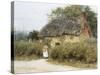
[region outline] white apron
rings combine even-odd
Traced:
[[[46,50],[44,51],[43,52],[43,57],[48,57],[48,51]]]
[[[48,57],[48,49],[47,51],[48,47],[48,46],[45,45],[43,48],[43,57],[46,57],[44,58]]]

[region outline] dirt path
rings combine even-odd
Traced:
[[[17,61],[13,62],[15,63],[15,73],[25,73],[38,72],[45,72],[58,71],[65,71],[72,70],[76,70],[79,68],[75,68],[70,66],[60,65],[52,64],[46,61],[46,59],[39,59],[39,60],[25,61]]]

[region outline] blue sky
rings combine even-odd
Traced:
[[[23,2],[17,1],[15,2],[14,15],[14,26],[15,30],[20,31],[26,31],[39,30],[48,23],[48,16],[47,15],[51,13],[52,10],[58,7],[64,7],[68,5],[64,4],[58,4],[44,3],[39,3],[27,2]],[[97,11],[96,7],[92,6],[91,5],[92,10],[96,12],[97,12]]]

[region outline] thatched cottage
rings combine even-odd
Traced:
[[[91,34],[90,28],[87,22],[86,17],[84,13],[81,13],[83,14],[79,17],[78,18],[74,17],[68,17],[64,18],[66,17],[60,18],[55,19],[50,22],[44,27],[43,28],[39,34],[39,37],[43,37],[43,38],[51,40],[50,42],[51,46],[60,45],[58,44],[69,42],[73,42],[71,43],[76,42],[80,42],[78,41],[83,40],[88,38],[92,35]]]

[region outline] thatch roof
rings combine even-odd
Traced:
[[[39,36],[45,36],[43,37],[47,36],[50,37],[51,36],[55,36],[68,35],[79,35],[80,34],[81,26],[79,19],[74,17],[70,17],[68,18],[61,18],[55,19],[50,22],[45,26],[44,26],[42,30],[40,31]]]

